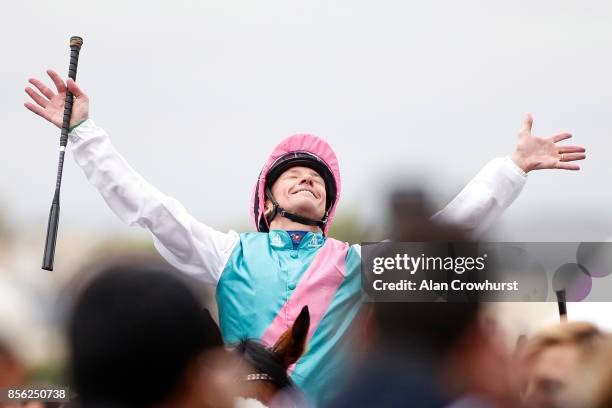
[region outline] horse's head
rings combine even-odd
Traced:
[[[304,306],[293,325],[282,334],[273,346],[269,347],[255,340],[243,340],[234,348],[234,352],[244,359],[251,368],[251,372],[245,375],[243,379],[246,385],[243,397],[257,399],[266,405],[277,392],[295,386],[287,372],[288,368],[302,356],[306,350],[306,343],[310,322],[308,307]]]

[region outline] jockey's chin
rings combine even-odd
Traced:
[[[290,213],[311,219],[318,220],[323,218],[325,211],[325,202],[321,202],[315,198],[305,195],[308,193],[298,193],[293,195],[291,194],[287,195],[286,200],[279,199],[277,200],[280,206]]]

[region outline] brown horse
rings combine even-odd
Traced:
[[[310,319],[308,307],[304,306],[294,323],[289,329],[282,334],[273,346],[269,347],[256,340],[243,340],[234,347],[233,352],[247,362],[251,371],[241,379],[244,385],[241,389],[241,397],[255,399],[267,406],[274,407],[301,407],[306,405],[305,397],[290,378],[287,371],[292,364],[296,363],[306,350],[306,341],[310,323]]]

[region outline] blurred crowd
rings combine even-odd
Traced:
[[[65,362],[59,369],[60,375],[42,377],[31,369],[24,347],[37,336],[36,305],[8,282],[0,281],[0,388],[53,387],[70,387],[70,402],[0,403],[0,407],[56,408],[151,407],[309,407],[309,401],[287,374],[308,347],[309,309],[305,306],[293,325],[272,344],[265,344],[253,339],[245,339],[238,344],[224,346],[218,325],[206,306],[211,303],[188,278],[163,263],[125,258],[93,265],[82,271],[65,291],[65,296],[57,307],[57,323],[65,343]],[[337,385],[337,396],[329,407],[516,407],[534,408],[612,407],[612,335],[589,323],[569,320],[543,328],[538,332],[520,336],[509,348],[498,323],[486,315],[484,303],[368,303],[353,324],[354,347],[345,364],[346,379]],[[391,239],[405,241],[456,241],[464,239],[461,232],[429,223],[423,203],[410,194],[397,194],[393,200],[395,225]]]

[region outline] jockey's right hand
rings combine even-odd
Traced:
[[[65,100],[67,89],[71,91],[74,97],[71,118],[69,126],[71,129],[89,118],[89,98],[77,85],[72,79],[68,79],[67,85],[55,71],[48,69],[47,73],[54,83],[57,91],[56,93],[48,87],[41,81],[35,78],[31,78],[28,80],[37,90],[26,86],[25,91],[35,103],[27,102],[23,105],[31,111],[47,120],[61,129],[62,126]]]

